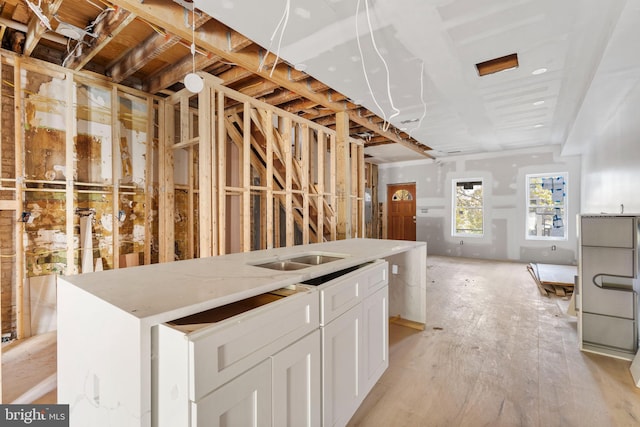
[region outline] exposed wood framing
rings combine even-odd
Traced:
[[[309,186],[309,178],[310,146],[310,141],[309,128],[307,124],[301,124],[302,135],[301,148],[302,162],[301,185],[303,201],[303,205],[302,214],[303,218],[302,231],[302,240],[303,244],[309,244],[309,230],[310,226],[309,211],[309,195],[310,191]]]
[[[119,205],[120,181],[122,170],[121,162],[120,139],[120,132],[119,119],[120,105],[117,86],[113,86],[111,92],[111,98],[112,112],[111,117],[112,139],[112,186],[112,195],[113,199],[112,208],[112,233],[113,239],[112,244],[113,262],[113,266],[116,270],[119,266],[120,243],[119,245]]]
[[[229,30],[223,35],[208,28],[196,33],[195,37],[197,46],[226,61],[234,63],[247,70],[254,70],[254,74],[273,82],[296,95],[293,99],[303,97],[335,112],[347,111],[350,120],[388,138],[389,140],[402,144],[426,157],[430,157],[421,148],[416,146],[410,141],[400,138],[394,133],[390,131],[383,131],[378,124],[361,116],[355,105],[332,100],[330,94],[316,92],[310,89],[302,76],[294,77],[300,73],[285,64],[280,64],[273,69],[269,67],[261,67],[261,48],[253,45],[239,51],[230,51],[227,34],[234,34],[236,31]],[[182,9],[179,5],[172,3],[153,4],[149,3],[140,3],[134,0],[122,0],[119,4],[133,13],[150,22],[158,22],[158,17],[163,17],[162,24],[166,31],[188,40],[192,37],[191,32],[181,24],[182,20]],[[220,23],[209,21],[213,28]]]
[[[250,40],[230,29],[219,22],[212,20],[201,25],[201,26],[195,35],[206,34],[208,39],[215,40],[219,45],[224,45],[226,50],[230,53],[236,52],[253,44]],[[181,80],[187,73],[192,71],[193,65],[191,55],[188,55],[180,61],[172,65],[161,70],[149,78],[144,84],[145,90],[151,93],[154,93]],[[195,66],[196,70],[205,69],[223,59],[218,53],[214,52],[205,55],[199,54],[195,57],[196,62]],[[191,40],[191,34],[186,38],[168,28],[169,33],[185,38],[185,40]],[[198,20],[195,25],[198,26]]]
[[[97,37],[92,39],[89,43],[87,48],[82,49],[82,54],[73,58],[67,62],[66,66],[71,69],[76,70],[82,69],[98,52],[135,19],[135,15],[121,8],[116,6],[115,10],[107,12],[107,16],[97,24],[94,30]]]
[[[273,127],[273,110],[267,110],[263,116],[263,126],[265,130],[266,138],[266,185],[267,189],[266,204],[266,248],[269,249],[274,247],[274,234],[275,230],[274,223],[274,212],[273,177],[273,146],[274,142]]]
[[[337,206],[337,218],[336,231],[338,240],[346,239],[351,237],[352,228],[351,217],[351,210],[350,183],[351,173],[349,129],[348,116],[346,112],[340,112],[336,114],[336,176]]]
[[[199,135],[199,162],[198,166],[199,170],[199,207],[198,211],[199,215],[199,251],[200,257],[206,257],[214,255],[212,244],[213,240],[213,227],[212,219],[215,214],[212,201],[214,169],[215,163],[213,157],[213,138],[215,130],[214,114],[212,106],[215,97],[212,88],[206,87],[198,96],[198,101],[199,109],[198,113]]]
[[[365,173],[364,150],[364,146],[358,143],[357,148],[357,162],[358,188],[357,194],[358,206],[358,216],[357,220],[358,228],[358,233],[356,237],[362,238],[367,237],[365,223]]]
[[[317,182],[316,186],[318,211],[317,223],[316,242],[324,242],[324,214],[325,192],[325,157],[327,152],[326,141],[326,136],[323,130],[319,130],[317,136],[318,139],[317,144],[317,151],[316,155],[317,159]]]
[[[285,198],[286,232],[286,246],[289,247],[294,245],[294,232],[293,205],[292,185],[293,177],[293,156],[291,144],[291,134],[292,122],[290,117],[283,117],[280,122],[283,141],[283,148],[285,159],[285,167],[286,171],[285,180],[286,184],[285,191],[286,191]]]
[[[160,172],[159,183],[159,234],[161,237],[159,244],[159,262],[169,262],[174,260],[174,248],[173,243],[175,239],[174,228],[174,201],[175,203],[173,172],[174,168],[173,141],[174,117],[173,110],[175,105],[170,101],[161,101],[159,112],[163,117],[159,122],[165,125],[160,127],[161,133],[158,146],[159,154],[159,166]]]
[[[337,194],[338,190],[337,177],[338,160],[337,145],[337,138],[335,134],[330,135],[330,156],[331,160],[330,189],[330,203],[334,213],[331,218],[331,226],[330,235],[332,241],[338,239],[338,221],[339,213],[338,198]]]
[[[66,127],[65,138],[65,167],[66,171],[74,171],[74,162],[75,158],[74,147],[74,141],[77,135],[76,126],[76,121],[74,118],[74,86],[72,73],[67,73],[65,80],[65,115]],[[66,267],[65,274],[70,275],[79,273],[75,263],[74,238],[75,206],[73,202],[74,198],[74,183],[73,174],[66,173],[66,202],[65,206],[66,212],[66,238],[67,242],[66,257],[67,262]]]
[[[154,119],[155,113],[153,100],[150,96],[147,100],[147,126],[146,130],[147,134],[145,157],[144,197],[145,208],[144,217],[144,231],[145,235],[144,248],[144,265],[151,263],[152,223],[152,201],[154,190],[153,183],[153,168],[155,127],[154,126],[155,121]]]
[[[225,92],[219,91],[216,96],[217,100],[218,136],[217,140],[218,178],[218,222],[219,254],[222,255],[226,253],[226,232],[225,230],[226,220],[226,155],[227,133],[225,123],[224,105],[225,101]]]
[[[25,175],[24,168],[24,140],[22,120],[23,120],[22,95],[21,70],[21,62],[20,58],[16,57],[14,63],[14,125],[15,133],[14,137],[15,145],[15,200],[20,209],[16,212],[15,239],[15,269],[16,273],[15,277],[16,283],[16,337],[19,339],[25,338],[25,322],[29,320],[24,319],[24,287],[25,277],[24,228],[24,223],[20,221],[20,217],[21,211],[24,205],[24,195],[23,191]]]
[[[41,24],[41,21],[34,13],[29,20],[27,32],[23,52],[24,56],[30,56],[40,40],[42,36],[48,29]],[[50,3],[44,2],[42,12],[50,21],[56,13],[64,0],[55,0]]]
[[[241,248],[242,252],[247,252],[251,250],[251,162],[251,105],[248,100],[244,102],[243,126],[242,165],[241,163],[243,193],[242,194],[242,232],[243,236]]]

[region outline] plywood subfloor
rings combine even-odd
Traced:
[[[553,296],[544,298],[533,285],[525,264],[429,256],[427,278],[427,323],[424,333],[391,324],[390,366],[350,422],[349,426],[386,427],[417,426],[635,426],[640,425],[640,390],[635,387],[629,371],[629,362],[582,352],[578,348],[576,319],[565,314],[569,301]]]

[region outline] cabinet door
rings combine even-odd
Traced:
[[[363,334],[364,340],[363,351],[361,357],[363,368],[363,374],[362,397],[364,398],[373,387],[377,381],[388,367],[388,287],[387,285],[364,300],[363,305]]]
[[[323,371],[322,397],[323,413],[323,426],[345,426],[361,402],[361,392],[360,381],[361,371],[360,354],[362,350],[362,336],[361,332],[362,316],[362,305],[358,304],[321,329],[322,339]]]
[[[302,427],[320,427],[320,389],[321,385],[320,358],[320,331],[317,330],[281,351],[272,357],[273,380],[273,413],[275,426]]]
[[[258,365],[242,374],[219,388],[192,405],[191,422],[192,427],[264,427],[272,425],[271,359],[267,359]]]

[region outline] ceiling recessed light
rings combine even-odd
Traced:
[[[502,57],[496,58],[476,64],[476,66],[479,76],[483,76],[499,72],[517,68],[519,66],[517,54],[513,53]]]
[[[534,75],[539,75],[544,73],[548,71],[547,68],[540,68],[535,70],[531,73]]]
[[[539,100],[541,101],[537,101],[532,104],[535,106],[539,106],[544,104],[546,102],[543,100]]]
[[[540,128],[544,126],[543,124],[537,124],[532,127],[536,128]]]

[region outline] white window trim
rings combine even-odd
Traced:
[[[486,221],[485,208],[486,190],[485,179],[478,177],[476,178],[460,178],[452,179],[452,184],[451,188],[452,200],[451,223],[451,235],[454,237],[459,237],[482,238],[485,236],[485,227]],[[481,182],[483,191],[482,204],[482,220],[483,228],[482,233],[478,234],[466,233],[458,233],[456,230],[456,214],[457,200],[456,187],[459,182],[468,182],[471,181],[477,181]]]
[[[546,173],[525,174],[525,224],[524,231],[526,240],[535,241],[568,241],[568,236],[569,225],[568,223],[569,217],[568,213],[569,206],[568,202],[569,196],[569,181],[568,172],[550,172]],[[563,218],[564,226],[564,236],[532,236],[528,234],[528,226],[527,224],[530,204],[529,206],[530,197],[529,199],[530,178],[543,177],[548,177],[551,176],[563,176],[565,185],[564,210],[565,213]]]

